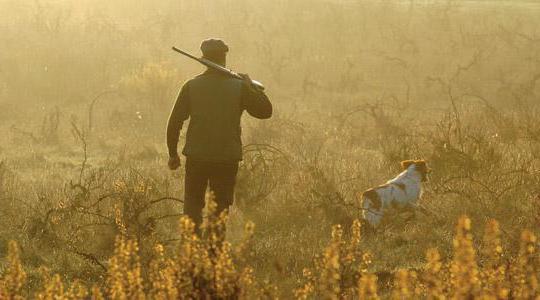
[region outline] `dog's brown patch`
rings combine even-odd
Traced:
[[[377,210],[378,210],[381,208],[382,204],[382,202],[378,194],[375,189],[370,189],[366,191],[362,194],[363,199],[364,198],[366,198],[370,199],[373,204],[373,208]]]

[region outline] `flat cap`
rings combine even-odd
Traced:
[[[228,47],[223,40],[219,39],[210,38],[202,41],[200,48],[203,54],[209,53],[224,52],[228,52],[229,48]]]

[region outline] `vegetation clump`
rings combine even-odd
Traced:
[[[432,299],[531,299],[540,296],[538,285],[540,270],[535,235],[525,229],[521,235],[519,252],[516,257],[503,258],[498,221],[490,220],[487,225],[485,255],[478,255],[471,233],[471,220],[463,215],[458,221],[452,258],[442,259],[437,249],[432,248],[427,251],[425,265],[419,269],[400,269],[395,271],[391,290],[379,289],[377,285],[377,274],[370,271],[370,253],[361,251],[360,222],[354,221],[349,239],[344,239],[341,225],[334,226],[330,242],[321,255],[314,260],[314,269],[304,269],[304,283],[293,292],[297,299],[377,299],[381,298],[404,299],[426,298]],[[65,284],[59,274],[51,276],[45,270],[39,291],[31,295],[26,288],[27,276],[21,264],[18,245],[11,241],[8,253],[9,266],[2,275],[0,283],[2,299],[84,299],[91,295],[92,299],[206,299],[236,299],[277,298],[276,294],[268,293],[274,289],[266,283],[259,284],[253,276],[253,268],[244,264],[242,257],[253,234],[253,224],[247,223],[245,241],[234,251],[230,243],[221,239],[218,232],[223,229],[226,216],[222,215],[205,222],[205,230],[202,238],[194,233],[194,225],[189,218],[183,217],[180,221],[181,237],[177,249],[170,255],[165,255],[163,245],[155,244],[155,255],[147,267],[140,264],[138,242],[118,235],[113,256],[109,259],[107,276],[102,285],[88,288],[78,280]]]

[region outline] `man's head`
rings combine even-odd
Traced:
[[[226,64],[226,55],[229,49],[223,40],[210,38],[205,40],[201,43],[201,49],[203,57],[215,63],[225,66]]]

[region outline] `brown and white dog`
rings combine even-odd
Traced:
[[[366,222],[375,228],[379,225],[385,214],[390,208],[405,209],[410,210],[415,209],[417,205],[417,201],[421,195],[422,189],[421,183],[427,181],[427,175],[430,171],[427,166],[425,160],[408,160],[400,162],[404,172],[380,186],[369,189],[361,195],[362,201],[363,217]]]

